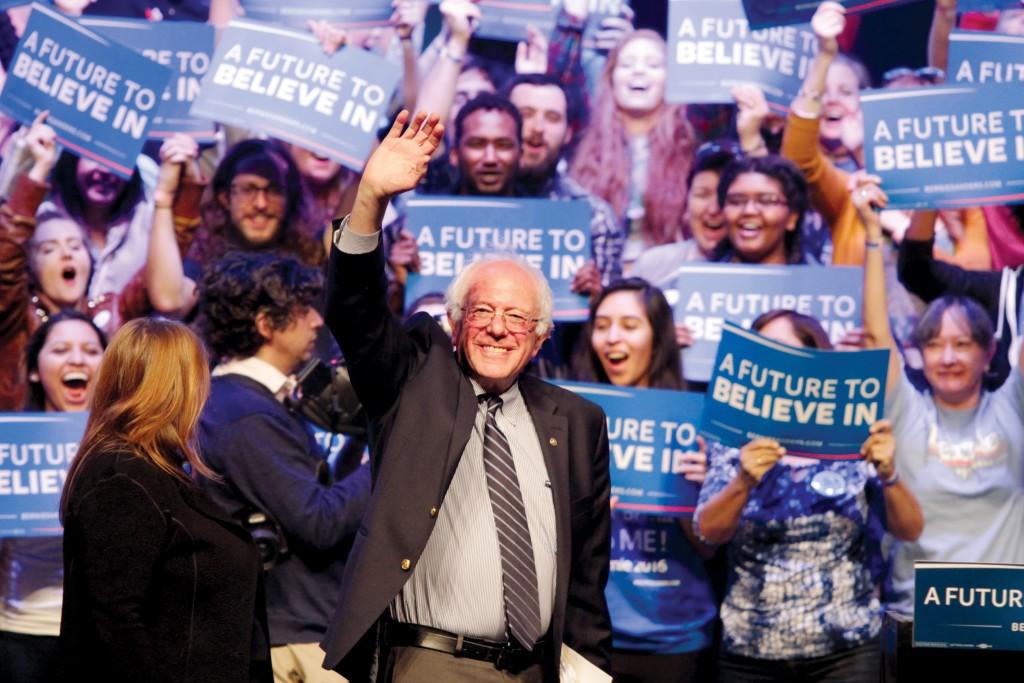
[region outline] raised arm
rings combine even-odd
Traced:
[[[935,0],[934,12],[928,40],[927,53],[929,65],[940,69],[946,72],[948,68],[949,45],[951,31],[955,27],[957,11],[957,0]]]
[[[165,141],[160,150],[161,165],[156,188],[154,192],[154,213],[146,266],[146,288],[150,302],[155,310],[164,314],[174,314],[190,305],[194,299],[195,283],[185,277],[182,262],[182,257],[175,229],[175,202],[180,190],[183,176],[198,182],[198,168],[195,163],[198,156],[198,146],[194,139],[184,134],[178,134]]]
[[[418,93],[415,110],[436,112],[442,120],[447,120],[456,92],[456,86],[468,49],[471,36],[480,18],[480,8],[467,0],[445,0],[439,7],[444,17],[447,39],[439,57],[433,64],[423,80],[430,85]]]
[[[743,510],[747,503],[752,490],[758,486],[763,477],[779,460],[785,453],[785,449],[774,439],[760,438],[746,444],[740,451],[738,465],[733,476],[705,503],[701,506],[695,525],[698,529],[699,537],[711,544],[720,545],[728,543],[737,531]],[[728,468],[723,468],[719,462],[715,470],[720,475],[729,472]],[[717,479],[711,486],[721,485],[721,479]]]
[[[873,464],[882,483],[886,517],[886,525],[889,532],[899,540],[914,541],[920,536],[924,525],[923,515],[916,497],[900,479],[895,468],[895,441],[892,431],[892,426],[889,420],[882,420],[871,425],[869,437],[862,446],[861,453],[867,462]]]
[[[401,44],[402,62],[403,67],[402,96],[403,107],[414,110],[419,90],[420,80],[418,57],[416,44],[413,38],[413,33],[416,27],[423,24],[428,4],[425,0],[398,0],[394,1],[395,10],[391,21],[395,24],[395,32]]]
[[[886,349],[890,350],[887,378],[887,393],[892,391],[899,381],[902,370],[900,351],[891,329],[888,312],[882,245],[882,231],[880,219],[876,208],[885,204],[888,199],[877,185],[868,181],[854,188],[852,198],[865,229],[865,257],[863,279],[863,316],[866,347],[870,349]]]
[[[737,106],[736,124],[737,134],[741,148],[746,156],[753,157],[760,157],[767,156],[769,152],[761,132],[762,127],[770,112],[765,96],[761,88],[753,84],[743,84],[733,88],[731,94]]]

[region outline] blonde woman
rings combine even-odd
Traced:
[[[247,532],[213,505],[194,484],[195,475],[213,476],[195,448],[195,427],[209,391],[208,359],[198,338],[180,323],[139,318],[126,324],[113,339],[99,368],[89,418],[78,456],[70,469],[61,504],[64,527],[65,594],[61,628],[61,647],[66,666],[84,680],[241,682],[270,680],[269,656],[260,585],[259,556]]]

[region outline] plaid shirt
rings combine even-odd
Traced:
[[[592,211],[591,224],[591,245],[593,258],[600,273],[602,285],[606,286],[622,276],[622,257],[626,235],[609,204],[586,191],[566,174],[557,172],[548,185],[544,192],[537,195],[556,200],[584,200],[588,202]]]

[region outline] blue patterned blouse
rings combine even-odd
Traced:
[[[858,646],[877,636],[881,625],[881,610],[869,568],[873,550],[868,529],[870,518],[868,497],[882,499],[874,467],[860,460],[835,462],[823,461],[804,466],[778,464],[767,472],[748,498],[736,534],[728,545],[729,571],[727,593],[720,611],[724,627],[723,648],[734,655],[770,660],[817,657]],[[695,521],[695,529],[704,505],[716,495],[738,474],[740,451],[709,443],[709,472],[701,490]]]

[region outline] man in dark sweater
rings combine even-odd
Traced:
[[[318,644],[336,607],[345,559],[370,495],[369,467],[364,465],[343,480],[332,482],[323,452],[306,423],[288,407],[294,394],[295,379],[288,375],[311,357],[317,331],[324,323],[314,304],[321,298],[322,275],[293,260],[268,254],[238,253],[209,269],[200,289],[200,326],[215,361],[211,394],[200,421],[201,452],[222,481],[203,480],[203,486],[225,510],[240,519],[259,512],[268,517],[283,549],[267,574],[267,605],[274,671],[276,680],[341,681],[339,675],[322,669]]]

